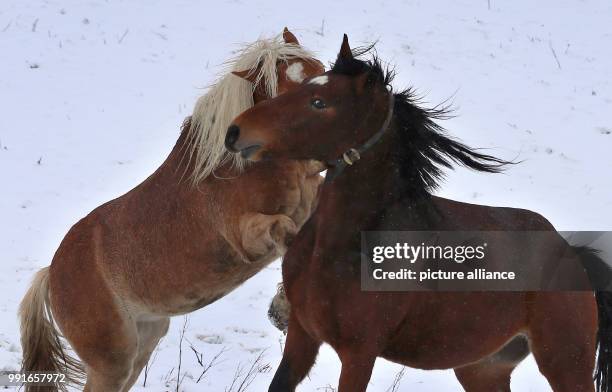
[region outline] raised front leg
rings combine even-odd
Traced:
[[[287,216],[282,214],[270,215],[266,215],[258,213],[244,214],[240,219],[239,228],[240,241],[246,257],[246,262],[255,262],[270,256],[280,256],[285,253],[288,245],[294,237],[298,230],[293,220]]]
[[[325,178],[318,173],[324,168],[320,162],[313,161],[309,161],[304,163],[303,162],[305,175],[299,180],[299,191],[300,200],[297,209],[290,214],[295,221],[300,226],[302,226],[308,218],[312,215],[316,208],[318,201],[321,185]]]
[[[271,392],[293,392],[297,386],[306,376],[314,364],[321,344],[308,335],[294,317],[290,317],[288,333],[282,360],[275,374],[268,391]]]
[[[278,285],[277,293],[272,300],[268,312],[268,317],[272,324],[278,329],[285,334],[287,334],[289,320],[291,307],[284,289],[283,282]]]

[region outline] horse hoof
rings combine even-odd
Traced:
[[[290,311],[291,307],[285,293],[284,288],[282,283],[278,284],[278,289],[277,293],[272,300],[268,312],[268,317],[272,324],[278,329],[285,334],[287,334]]]

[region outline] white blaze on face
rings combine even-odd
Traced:
[[[304,69],[303,64],[300,62],[296,62],[292,64],[286,69],[286,75],[288,79],[292,81],[297,83],[301,83],[305,78]]]
[[[326,75],[321,75],[323,76],[318,76],[312,79],[307,83],[311,84],[324,85],[328,83],[328,76]]]

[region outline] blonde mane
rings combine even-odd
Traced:
[[[277,95],[277,65],[279,61],[286,62],[291,59],[299,58],[306,60],[314,60],[313,54],[298,45],[284,42],[282,35],[268,39],[260,39],[241,48],[235,57],[224,63],[224,71],[221,77],[209,87],[207,94],[199,98],[194,108],[186,140],[187,145],[188,167],[193,163],[193,171],[191,175],[192,184],[196,185],[211,174],[218,166],[230,161],[236,169],[243,170],[246,162],[237,154],[232,154],[226,151],[224,144],[226,130],[234,118],[247,109],[253,106],[253,96],[254,88],[261,80],[268,96],[273,97]],[[232,74],[231,71],[244,71],[248,69],[251,74],[259,71],[255,78],[256,82],[252,83]]]

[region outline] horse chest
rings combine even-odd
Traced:
[[[288,292],[288,297],[295,315],[304,329],[311,336],[317,339],[331,344],[337,341],[339,337],[339,330],[337,321],[336,304],[337,299],[331,291],[327,290],[329,283],[329,279],[302,279],[298,278],[293,284]],[[334,286],[338,287],[337,281]]]
[[[358,328],[362,316],[357,313],[344,311],[352,303],[355,292],[358,296],[360,291],[359,268],[359,253],[344,255],[342,260],[334,260],[326,256],[332,253],[315,246],[309,246],[312,237],[307,238],[291,247],[283,266],[285,284],[288,289],[287,293],[293,309],[301,324],[310,335],[328,343],[334,345],[342,341],[343,337],[342,331],[347,324],[350,329]]]

